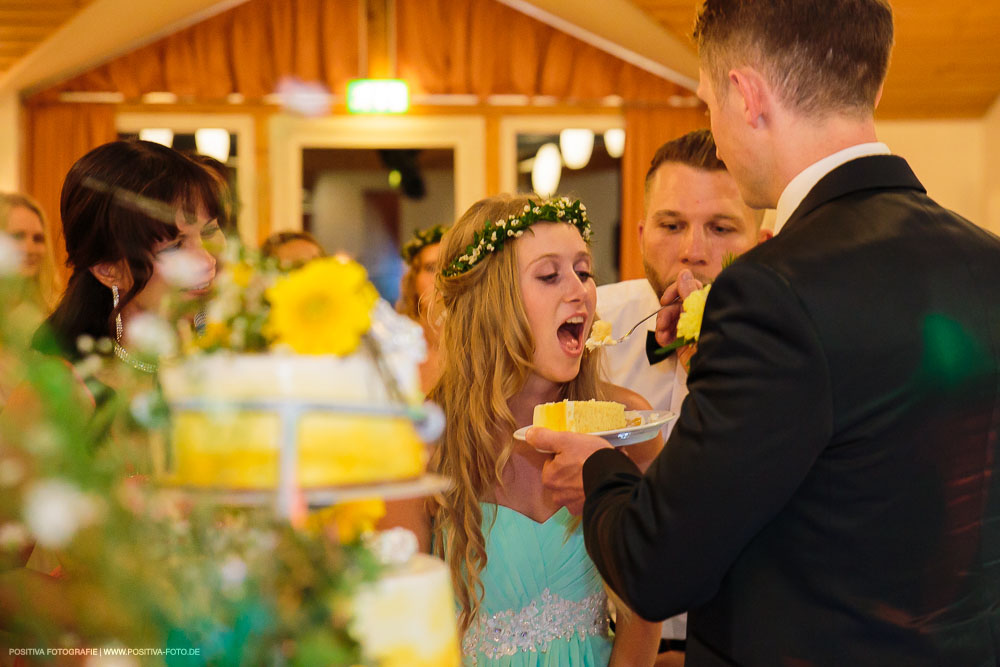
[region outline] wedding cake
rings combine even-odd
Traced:
[[[461,659],[457,631],[454,601],[448,568],[441,559],[416,552],[416,537],[405,529],[395,529],[378,534],[368,544],[386,569],[376,582],[365,587],[356,594],[353,603],[352,633],[361,644],[366,658],[381,667],[459,667]]]
[[[161,365],[160,377],[164,395],[172,413],[169,441],[163,464],[166,480],[177,485],[231,489],[269,489],[278,484],[282,442],[295,448],[297,487],[308,488],[389,482],[419,477],[426,464],[425,446],[414,424],[426,412],[419,389],[419,364],[426,352],[421,328],[380,299],[361,265],[348,259],[332,257],[316,260],[288,274],[233,257],[216,280],[216,293],[208,304],[204,332],[192,338],[192,350],[177,363]]]
[[[184,485],[241,489],[273,488],[277,482],[282,425],[281,409],[291,409],[297,446],[297,481],[304,488],[401,480],[421,475],[425,466],[425,449],[402,403],[394,402],[378,371],[375,360],[360,352],[346,357],[269,354],[219,354],[192,358],[178,365],[164,368],[160,376],[166,397],[177,407],[172,424],[168,471],[171,482]],[[242,408],[240,401],[269,407]],[[198,409],[183,409],[184,403],[195,405]]]

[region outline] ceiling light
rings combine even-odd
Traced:
[[[560,132],[559,147],[562,155],[562,159],[566,166],[572,169],[579,169],[587,165],[592,153],[594,142],[594,131],[587,129],[565,129]]]
[[[551,197],[557,190],[561,175],[561,168],[562,162],[558,147],[553,143],[546,143],[539,148],[534,161],[531,174],[532,186],[535,193],[544,198]]]
[[[609,155],[613,158],[619,158],[623,156],[625,145],[625,130],[621,128],[613,128],[606,131],[603,136],[606,150]]]
[[[168,147],[172,147],[174,133],[173,130],[166,128],[147,128],[139,130],[139,136],[140,140],[147,141],[163,145]]]
[[[198,153],[211,157],[223,163],[228,160],[230,148],[230,135],[228,130],[219,128],[202,128],[195,131],[195,142]]]

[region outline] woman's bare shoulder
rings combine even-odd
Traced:
[[[609,400],[615,401],[624,404],[627,410],[650,410],[653,408],[643,396],[636,392],[621,386],[605,382],[604,387],[605,393]]]

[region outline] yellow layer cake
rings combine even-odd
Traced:
[[[533,416],[533,425],[559,431],[568,431],[588,433],[620,429],[626,427],[625,406],[617,402],[592,400],[586,401],[565,401],[535,405]]]
[[[167,401],[205,400],[204,408],[175,411],[163,471],[167,482],[184,485],[237,489],[273,489],[278,480],[281,421],[276,411],[236,409],[224,401],[271,400],[334,406],[336,411],[303,412],[296,428],[298,485],[305,488],[393,481],[417,477],[425,471],[426,451],[411,422],[405,416],[371,412],[393,406],[378,373],[369,360],[359,356],[345,358],[266,355],[217,355],[189,360],[179,366],[165,368],[161,376]]]
[[[366,585],[354,598],[351,632],[361,643],[366,658],[380,667],[459,667],[461,659],[457,630],[454,600],[448,568],[442,560],[425,554],[415,554],[405,564],[393,566],[374,584]]]

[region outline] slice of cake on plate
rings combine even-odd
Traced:
[[[592,399],[587,401],[573,401],[565,400],[558,402],[540,404],[535,406],[533,416],[533,426],[548,428],[553,430],[586,433],[601,432],[626,428],[625,405],[610,401],[599,401]]]

